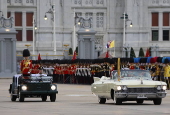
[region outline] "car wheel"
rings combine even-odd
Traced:
[[[106,98],[99,98],[98,96],[98,102],[101,104],[105,104],[106,100]]]
[[[16,99],[17,97],[13,95],[12,91],[11,94],[11,101],[16,101]]]
[[[19,100],[20,102],[24,102],[24,95],[22,93],[21,95],[19,91]]]
[[[116,105],[121,105],[122,104],[122,100],[120,98],[116,98],[115,101]]]
[[[161,105],[162,99],[163,98],[157,98],[159,99],[154,99],[153,102],[155,105]]]
[[[55,102],[56,98],[56,94],[52,94],[51,96],[50,94],[50,98],[51,102]]]
[[[42,95],[41,99],[42,97],[42,101],[46,101],[47,100],[47,96],[46,95]]]
[[[145,101],[143,100],[137,100],[138,105],[139,104],[141,104]]]

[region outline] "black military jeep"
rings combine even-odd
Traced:
[[[36,97],[42,98],[42,101],[46,101],[47,100],[47,96],[51,96],[50,97],[51,102],[55,102],[56,98],[56,94],[58,93],[57,89],[57,85],[51,81],[53,81],[53,78],[44,74],[31,74],[30,76],[26,76],[18,75],[13,76],[13,79],[11,84],[10,85],[9,92],[11,95],[11,101],[16,101],[16,100],[18,97],[20,102],[24,102],[24,98],[38,98]]]

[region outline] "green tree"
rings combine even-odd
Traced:
[[[130,54],[130,58],[135,58],[136,56],[133,48],[131,46]]]
[[[78,47],[76,47],[76,54],[78,54]]]
[[[144,53],[143,48],[140,48],[139,53],[139,57],[144,57]]]
[[[73,52],[72,48],[69,48],[69,55],[72,55],[73,53]]]
[[[149,53],[151,57],[151,47],[149,47]]]

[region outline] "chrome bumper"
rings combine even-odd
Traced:
[[[118,98],[131,98],[142,99],[157,98],[162,98],[166,97],[167,92],[163,92],[151,93],[131,93],[117,92],[116,94],[115,92],[115,97]]]

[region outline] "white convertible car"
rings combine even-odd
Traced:
[[[167,93],[166,92],[167,85],[165,82],[159,81],[153,81],[151,78],[150,72],[146,70],[121,70],[120,72],[116,71],[112,71],[112,77],[107,77],[103,76],[100,78],[94,77],[94,82],[91,86],[91,90],[93,94],[94,94],[99,97],[98,98],[100,104],[104,104],[106,102],[106,98],[107,100],[112,99],[114,100],[116,105],[121,105],[123,101],[135,101],[140,104],[141,104],[145,101],[143,100],[151,100],[156,105],[160,105],[162,101],[162,97],[163,99],[165,97]]]

